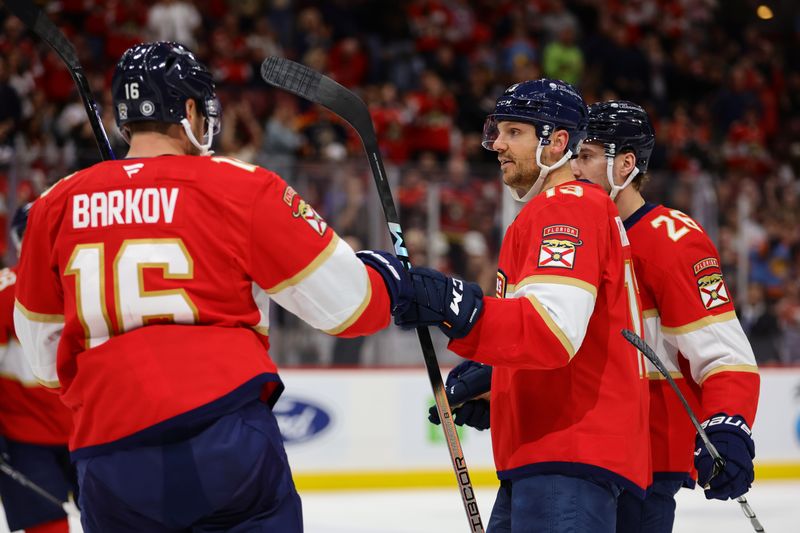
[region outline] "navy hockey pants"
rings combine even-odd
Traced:
[[[70,462],[69,453],[66,446],[49,446],[30,444],[6,439],[5,460],[13,467],[49,493],[63,501],[67,500],[69,492],[76,492],[77,488],[74,468]],[[0,495],[5,511],[8,524],[11,531],[25,529],[63,518],[66,516],[61,508],[4,474],[0,474]]]
[[[486,533],[536,533],[544,531],[551,533],[615,533],[617,500],[621,490],[617,484],[599,479],[550,474],[532,476],[511,481],[503,481],[497,495]]]
[[[683,485],[681,480],[663,480],[655,481],[648,492],[646,499],[642,500],[626,492],[620,496],[617,514],[617,533],[670,533],[673,528],[676,504],[674,497]]]
[[[209,427],[190,439],[169,444],[123,450],[77,461],[83,529],[87,533],[107,533],[146,532],[150,533],[251,532],[301,533],[303,528],[300,498],[296,491],[275,417],[263,403],[255,401],[219,419]]]

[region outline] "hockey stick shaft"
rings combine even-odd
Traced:
[[[74,516],[80,516],[74,505],[69,502],[62,501],[40,486],[31,480],[26,476],[14,468],[0,456],[0,470],[5,474],[21,485],[31,490],[40,496],[62,509],[67,515]]]
[[[387,179],[371,117],[365,103],[354,93],[328,77],[305,66],[283,58],[271,57],[262,62],[261,76],[267,83],[325,107],[350,124],[361,138],[378,192],[396,255],[407,269],[411,266],[407,250],[404,245],[403,234],[389,184]],[[453,466],[470,527],[472,532],[484,532],[483,526],[466,464],[451,413],[429,330],[425,327],[418,327],[417,332],[425,364]]]
[[[708,482],[721,472],[725,465],[725,460],[721,456],[716,448],[710,441],[692,409],[667,369],[652,348],[640,337],[630,330],[623,329],[621,333],[625,339],[638,349],[658,370],[668,382],[682,403],[697,432],[714,461],[714,465]],[[761,533],[765,530],[744,496],[740,496],[736,500],[740,505],[745,515],[750,521],[755,531]]]
[[[77,56],[76,50],[64,35],[32,0],[4,0],[6,7],[26,25],[52,48],[66,65],[75,83],[84,106],[103,160],[114,159],[114,155],[106,133],[103,126],[98,107],[92,93]]]

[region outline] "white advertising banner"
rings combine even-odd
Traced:
[[[275,408],[294,474],[331,474],[448,472],[450,459],[440,426],[429,424],[427,417],[433,398],[426,372],[421,368],[396,368],[392,369],[310,370],[287,370],[280,373],[287,387]],[[800,473],[800,368],[790,369],[762,369],[761,398],[753,432],[756,440],[757,465],[764,466],[761,477],[788,477],[786,472]],[[460,432],[463,451],[471,472],[488,474],[494,471],[489,431],[480,432],[469,428]],[[443,377],[449,369],[442,369]]]
[[[759,406],[753,429],[753,434],[756,445],[756,462],[771,463],[800,463],[800,368],[765,368],[760,370],[761,382]]]
[[[280,372],[287,388],[275,409],[286,444],[287,451],[294,472],[419,470],[448,468],[450,459],[440,426],[434,426],[427,419],[429,407],[434,404],[430,384],[424,370],[403,368],[387,370],[296,370]],[[489,431],[470,430],[461,432],[461,443],[470,468],[493,468]]]

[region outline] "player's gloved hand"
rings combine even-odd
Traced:
[[[414,292],[411,305],[407,310],[394,313],[395,323],[406,330],[420,326],[436,325],[449,337],[453,339],[466,336],[475,324],[483,308],[483,293],[478,284],[446,276],[438,271],[427,268],[412,268],[409,272]]]
[[[390,296],[393,314],[405,312],[410,306],[414,295],[410,276],[398,258],[392,254],[382,250],[362,250],[355,253],[364,264],[373,268],[382,276]]]
[[[716,447],[720,455],[726,462],[723,470],[709,481],[713,470],[713,460],[699,436],[696,437],[696,447],[694,463],[698,473],[698,482],[701,486],[710,485],[705,491],[706,498],[723,500],[734,499],[746,493],[754,480],[753,460],[754,456],[754,443],[751,437],[751,431],[741,416],[729,416],[722,412],[711,417],[702,424],[708,436],[709,441]]]
[[[491,366],[467,360],[454,367],[449,373],[445,383],[445,387],[448,401],[453,409],[454,423],[459,426],[466,425],[481,430],[490,428],[490,405],[488,400],[475,398],[490,391],[492,371]],[[441,423],[435,404],[429,410],[429,421],[437,425]]]

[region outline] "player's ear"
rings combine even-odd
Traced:
[[[551,145],[554,151],[561,156],[566,152],[569,141],[569,134],[566,130],[560,129],[556,129],[551,135]]]
[[[185,117],[191,121],[195,119],[198,113],[197,110],[197,105],[194,99],[188,97],[185,102]]]
[[[627,152],[622,154],[622,160],[621,173],[624,177],[623,181],[628,177],[635,167],[636,163],[636,155],[632,152]]]

